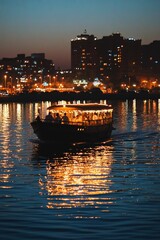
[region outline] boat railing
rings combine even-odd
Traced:
[[[112,122],[112,118],[107,118],[105,119],[91,120],[86,120],[82,122],[84,126],[94,126],[107,124]]]
[[[112,122],[112,118],[111,117],[109,118],[95,120],[91,120],[75,121],[69,121],[67,124],[67,125],[71,125],[86,126],[95,126],[107,124]],[[62,121],[61,123],[58,123],[63,125],[64,124],[66,125],[66,123]],[[46,120],[44,119],[40,120],[43,122],[46,122]],[[53,121],[51,122],[56,124],[56,122]]]

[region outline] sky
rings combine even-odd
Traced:
[[[111,35],[112,33],[119,32],[125,38],[133,37],[133,38],[142,40],[142,44],[148,44],[155,40],[160,40],[160,0],[0,0],[0,59],[4,57],[15,57],[22,52],[28,56],[32,53],[45,53],[46,58],[54,61],[55,67],[65,69],[70,68],[71,62],[70,56],[71,54],[71,39],[83,33],[86,28],[88,34],[92,34],[98,38]]]

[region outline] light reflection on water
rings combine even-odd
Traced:
[[[111,192],[110,187],[113,184],[110,178],[110,174],[113,160],[112,156],[113,146],[99,146],[94,149],[79,148],[74,149],[77,151],[73,154],[73,148],[71,153],[67,153],[62,157],[57,157],[46,160],[46,173],[42,179],[42,175],[39,180],[39,184],[41,189],[40,195],[45,194],[46,189],[48,197],[47,200],[48,200],[47,207],[49,208],[53,207],[62,208],[71,208],[91,206],[98,208],[98,205],[105,205],[105,201],[107,201],[107,204],[111,204],[112,200],[107,194]],[[37,156],[33,158],[37,160]],[[53,200],[52,195],[54,198]]]
[[[110,141],[102,143],[70,146],[47,146],[37,142],[29,123],[37,114],[37,107],[41,107],[43,117],[46,109],[51,103],[47,102],[32,104],[0,104],[0,202],[0,236],[2,240],[37,239],[41,240],[48,239],[94,239],[98,238],[120,240],[131,239],[146,240],[160,238],[159,222],[160,212],[160,181],[160,101],[135,101],[112,102],[114,109],[114,124],[115,130]]]

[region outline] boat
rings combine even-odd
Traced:
[[[55,104],[47,108],[49,114],[53,116],[50,120],[38,118],[33,120],[31,123],[34,132],[37,136],[40,141],[59,144],[68,143],[97,142],[106,140],[110,138],[113,128],[113,109],[111,105],[95,103],[86,103],[84,104],[67,104],[63,105]],[[62,120],[57,123],[56,119],[57,114],[61,117]],[[68,121],[63,120],[63,115],[68,116]]]

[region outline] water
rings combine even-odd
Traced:
[[[86,144],[59,148],[55,147],[51,148],[37,143],[29,122],[36,116],[38,107],[42,107],[42,115],[50,102],[31,104],[0,104],[0,226],[0,239],[5,240],[26,240],[30,239],[47,240],[51,239],[58,240],[70,240],[74,239],[83,240],[105,239],[114,240],[141,240],[160,239],[160,153],[160,101],[135,101],[112,102],[114,109],[114,125],[115,129],[109,141],[92,145]]]

